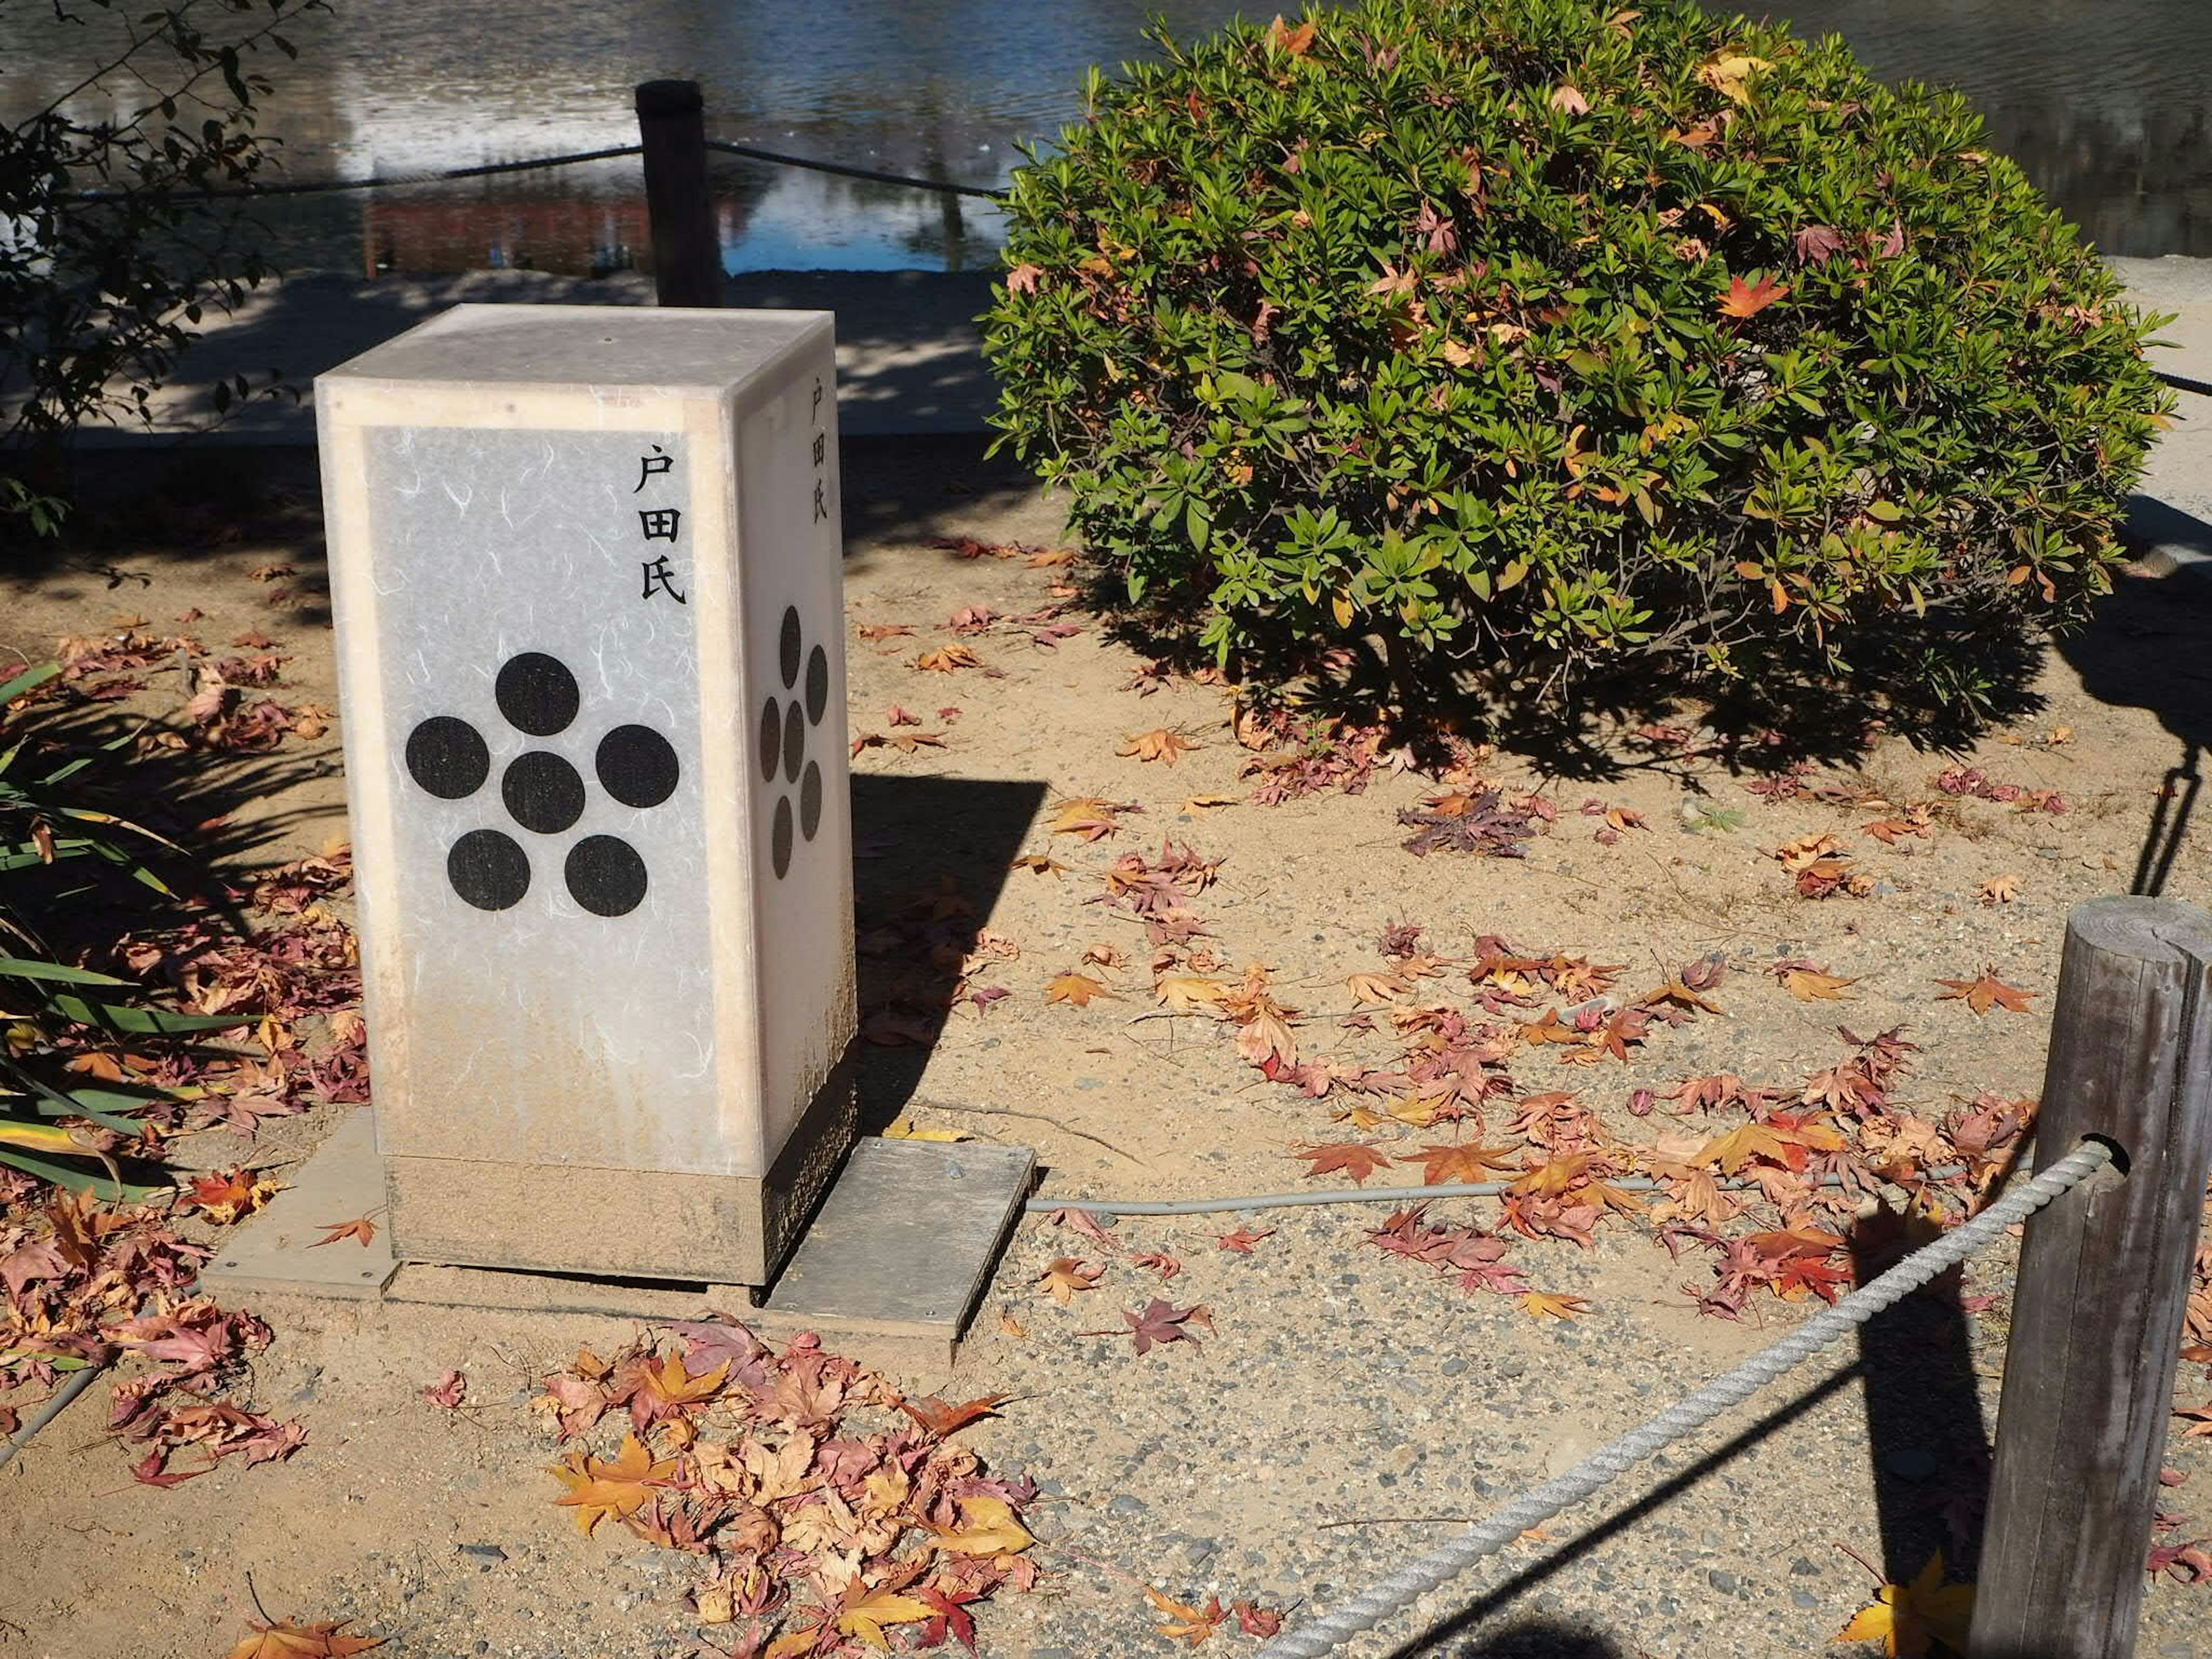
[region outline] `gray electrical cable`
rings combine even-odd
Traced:
[[[1041,1195],[1024,1201],[1024,1212],[1041,1213],[1067,1210],[1126,1216],[1172,1216],[1233,1212],[1249,1210],[1358,1203],[1403,1203],[1444,1197],[1498,1196],[1510,1190],[1516,1182],[1504,1181],[1371,1188],[1318,1189],[1179,1200],[1091,1200]],[[1663,1190],[1668,1183],[1647,1177],[1625,1176],[1609,1179],[1607,1185],[1631,1191]],[[1949,1165],[1927,1170],[1926,1179],[1947,1180],[1968,1172],[1966,1165]],[[1723,1190],[1750,1190],[1757,1182],[1736,1178],[1719,1183]],[[1843,1186],[1842,1176],[1826,1176],[1814,1182],[1820,1187]]]
[[[0,1443],[0,1468],[3,1468],[30,1443],[33,1437],[93,1382],[106,1369],[105,1365],[88,1364],[66,1379],[42,1410],[25,1426]]]
[[[1261,1650],[1257,1659],[1321,1659],[1544,1521],[1599,1491],[1639,1462],[1709,1423],[1967,1256],[2112,1161],[2110,1146],[2087,1140],[2038,1176],[2015,1187],[1988,1208],[1809,1320],[1795,1332],[1563,1474],[1509,1504],[1487,1520],[1437,1547],[1351,1601],[1298,1630],[1279,1636]]]

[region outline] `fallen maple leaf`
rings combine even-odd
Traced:
[[[1392,1159],[1373,1145],[1364,1143],[1334,1143],[1293,1149],[1291,1155],[1309,1161],[1308,1177],[1341,1172],[1357,1185],[1363,1185],[1367,1177],[1390,1164]]]
[[[848,1598],[840,1603],[835,1626],[842,1634],[857,1637],[878,1650],[888,1650],[890,1644],[884,1631],[886,1626],[921,1622],[935,1616],[935,1609],[927,1601],[884,1588],[871,1589],[856,1581],[848,1591]]]
[[[1986,966],[1979,977],[1971,981],[1938,978],[1936,982],[1948,988],[1934,1000],[1964,1000],[1977,1016],[1985,1017],[1992,1007],[2002,1007],[2008,1012],[2026,1012],[2027,1001],[2037,994],[2008,985],[1994,976],[1993,969]]]
[[[1073,1293],[1094,1289],[1104,1269],[1103,1265],[1087,1263],[1075,1258],[1061,1257],[1050,1262],[1037,1281],[1037,1288],[1062,1305],[1068,1305]]]
[[[950,673],[963,668],[979,666],[981,661],[967,646],[955,641],[936,650],[920,653],[914,665],[921,670]]]
[[[1589,1305],[1586,1299],[1577,1297],[1530,1291],[1520,1296],[1518,1302],[1523,1311],[1536,1319],[1551,1318],[1565,1321],[1573,1319],[1586,1311]]]
[[[578,1449],[572,1450],[568,1460],[546,1468],[569,1489],[555,1501],[557,1505],[574,1508],[579,1530],[588,1535],[607,1515],[623,1519],[644,1506],[653,1496],[653,1483],[667,1480],[679,1473],[680,1462],[672,1460],[655,1462],[635,1433],[626,1434],[621,1455],[612,1462],[592,1457]]]
[[[1170,1639],[1185,1642],[1194,1648],[1203,1644],[1228,1615],[1216,1596],[1203,1609],[1176,1601],[1147,1585],[1144,1592],[1159,1616],[1158,1633]]]
[[[1945,1584],[1943,1556],[1939,1550],[1909,1585],[1883,1584],[1875,1602],[1857,1613],[1832,1640],[1838,1643],[1881,1640],[1888,1659],[1917,1659],[1929,1651],[1931,1643],[1939,1642],[1955,1650],[1964,1651],[1975,1592],[1972,1584]]]
[[[1400,1158],[1399,1163],[1420,1163],[1424,1169],[1423,1182],[1426,1185],[1485,1182],[1496,1171],[1514,1170],[1509,1149],[1474,1144],[1452,1146],[1423,1146],[1413,1158]]]
[[[329,1230],[323,1237],[313,1242],[307,1248],[317,1248],[349,1238],[357,1240],[365,1249],[372,1244],[377,1231],[376,1224],[368,1214],[353,1220],[337,1224],[313,1224]]]
[[[1981,882],[1976,889],[1978,901],[1986,908],[2012,902],[2018,897],[2019,884],[2017,878],[2008,875],[2000,875]]]
[[[1019,855],[1012,861],[1010,868],[1026,869],[1041,875],[1048,873],[1061,877],[1071,867],[1042,854]]]
[[[1741,276],[1731,276],[1729,292],[1717,302],[1721,315],[1740,319],[1748,319],[1784,297],[1790,291],[1790,287],[1762,274],[1755,284],[1747,284]]]
[[[1165,762],[1172,766],[1182,753],[1194,750],[1200,746],[1165,726],[1127,738],[1115,751],[1118,756],[1133,757],[1145,762]]]
[[[185,1205],[199,1209],[217,1224],[229,1224],[259,1208],[272,1194],[282,1189],[282,1182],[253,1180],[251,1173],[238,1166],[229,1170],[192,1176],[190,1193],[182,1200]]]
[[[1017,1516],[1011,1504],[1002,1498],[988,1495],[963,1496],[959,1501],[960,1523],[957,1528],[935,1533],[935,1542],[939,1548],[971,1556],[1000,1557],[1019,1553],[1036,1541]]]
[[[1799,1001],[1842,1000],[1843,990],[1857,982],[1855,979],[1832,975],[1805,961],[1786,961],[1776,963],[1772,969],[1780,983]]]
[[[1269,1229],[1255,1232],[1241,1226],[1233,1232],[1218,1237],[1218,1243],[1219,1249],[1242,1255],[1249,1255],[1254,1245],[1269,1237],[1273,1237],[1277,1229]]]
[[[1210,1310],[1201,1304],[1178,1310],[1161,1298],[1155,1297],[1141,1310],[1124,1310],[1121,1316],[1127,1328],[1121,1331],[1103,1330],[1078,1333],[1084,1336],[1132,1335],[1138,1355],[1146,1353],[1152,1346],[1180,1342],[1196,1347],[1202,1346],[1187,1328],[1194,1323],[1212,1333],[1213,1328]]]
[[[867,624],[863,623],[855,626],[856,634],[863,641],[873,642],[893,637],[915,635],[916,629],[909,625],[892,623]]]
[[[268,1625],[249,1623],[253,1633],[240,1642],[229,1653],[228,1659],[346,1659],[383,1644],[385,1639],[343,1635],[348,1620],[323,1621],[307,1626],[296,1626],[288,1620]]]
[[[944,1439],[968,1425],[996,1413],[996,1408],[1014,1396],[1006,1394],[987,1395],[957,1404],[934,1396],[915,1400],[900,1399],[898,1407],[929,1432]]]
[[[1047,982],[1045,1000],[1048,1004],[1060,1002],[1069,1003],[1079,1008],[1087,1006],[1091,1000],[1102,996],[1112,1000],[1115,996],[1103,983],[1082,974],[1070,970],[1058,975]]]

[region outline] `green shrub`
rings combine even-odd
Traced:
[[[1689,0],[1372,0],[1291,26],[1237,27],[1090,85],[1088,119],[1014,175],[1006,276],[988,321],[988,351],[1003,384],[1002,440],[1071,495],[1073,521],[1116,597],[1256,680],[1386,662],[1399,694],[1665,661],[1715,682],[1889,680],[1923,699],[1987,699],[1973,647],[2029,623],[2065,625],[2109,586],[2119,507],[2169,402],[2142,355],[2148,319],[2009,160],[1986,153],[1980,121],[1956,94],[1876,83],[1836,39],[1802,44],[1782,27],[1711,17]]]

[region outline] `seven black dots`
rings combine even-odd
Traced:
[[[771,691],[762,709],[758,735],[759,765],[763,781],[774,786],[780,769],[784,784],[799,785],[796,817],[791,796],[779,789],[770,817],[770,864],[775,878],[787,875],[799,837],[811,841],[821,827],[824,787],[819,763],[805,756],[807,727],[820,725],[827,708],[830,690],[830,664],[823,645],[808,647],[797,607],[787,607],[780,620],[777,644],[778,668],[783,690],[791,694],[788,702]]]

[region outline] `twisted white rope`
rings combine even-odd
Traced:
[[[1279,1636],[1261,1650],[1257,1659],[1320,1659],[1541,1522],[1598,1491],[1639,1462],[1705,1425],[1937,1276],[2112,1161],[2112,1149],[2100,1142],[2087,1141],[1977,1215],[1820,1313],[1785,1338],[1561,1474],[1506,1505],[1491,1518],[1444,1543],[1336,1610],[1294,1632]]]

